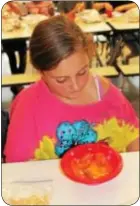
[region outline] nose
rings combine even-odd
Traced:
[[[71,85],[71,90],[75,92],[78,92],[79,91],[79,87],[77,83],[76,79],[71,79],[71,83],[70,87]]]

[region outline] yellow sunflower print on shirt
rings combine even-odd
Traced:
[[[48,136],[44,136],[40,142],[39,148],[36,149],[34,153],[35,160],[43,160],[54,159],[58,158],[56,154],[55,153],[55,140],[51,138]]]
[[[125,152],[128,145],[137,138],[139,137],[139,129],[127,123],[124,122],[126,121],[121,121],[119,122],[116,118],[112,118],[108,120],[106,120],[101,124],[96,125],[93,129],[97,132],[98,136],[98,140],[97,141],[107,140],[110,146],[117,150],[119,152]]]

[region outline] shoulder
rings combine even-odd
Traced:
[[[103,92],[103,95],[107,95],[111,97],[111,99],[118,100],[118,99],[122,101],[126,101],[126,99],[123,94],[122,91],[113,84],[110,79],[100,76],[99,79],[100,84]]]
[[[21,100],[20,99],[28,101],[27,100],[29,101],[32,100],[33,96],[34,98],[37,91],[38,91],[39,83],[38,81],[37,83],[33,84],[27,88],[24,89],[19,93],[15,99],[15,101]]]
[[[23,89],[16,97],[12,103],[11,108],[11,115],[15,109],[15,107],[18,111],[18,109],[23,110],[29,110],[33,109],[38,95],[39,95],[40,87],[40,81],[38,82],[33,84],[27,88]]]
[[[103,95],[107,95],[106,94],[110,88],[111,86],[111,81],[108,79],[104,77],[100,76],[98,76],[99,82],[101,86],[103,93]]]

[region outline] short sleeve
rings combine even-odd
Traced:
[[[125,142],[124,143],[126,149],[132,142],[137,141],[135,140],[139,138],[139,120],[136,113],[131,104],[123,95],[122,93],[120,96],[120,99],[118,99],[120,106],[121,115],[123,122],[121,124],[121,128],[123,128],[122,133],[123,131],[123,139],[121,139],[121,142]]]
[[[124,97],[122,99],[122,115],[124,116],[124,120],[126,120],[126,122],[136,127],[137,128],[139,128],[139,120],[137,115],[134,109],[129,101]]]
[[[35,102],[31,96],[29,98],[29,94],[24,95],[23,93],[22,95],[18,96],[15,100],[11,108],[10,124],[9,125],[7,139],[4,153],[5,153],[6,158],[6,162],[17,162],[26,161],[32,159],[33,151],[35,146],[36,132],[35,121],[34,112],[34,108]]]
[[[116,149],[119,152],[123,152],[127,151],[128,146],[139,138],[139,120],[131,104],[122,93],[118,88],[111,84],[111,88],[109,93],[108,91],[108,98],[106,98],[107,104],[110,107],[106,107],[108,108],[108,118],[109,116],[108,125],[108,130],[107,137],[109,137],[109,145]],[[102,139],[103,138],[100,133],[100,139]]]

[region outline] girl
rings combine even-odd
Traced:
[[[91,143],[99,141],[104,141],[119,152],[138,150],[139,144],[138,119],[130,104],[118,89],[105,79],[91,73],[89,69],[91,54],[89,50],[88,38],[80,29],[77,25],[63,16],[57,16],[47,20],[43,21],[37,25],[32,35],[30,43],[30,54],[32,63],[36,69],[40,72],[42,79],[23,91],[18,95],[13,103],[11,110],[11,116],[7,142],[5,152],[7,162],[13,162],[33,160],[39,160],[60,157],[69,149],[75,145],[80,144]]]

